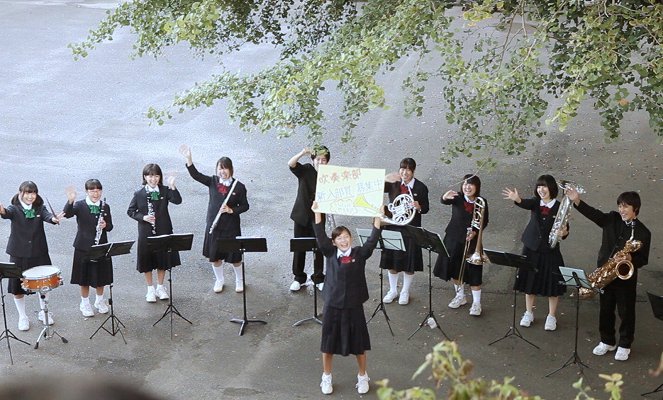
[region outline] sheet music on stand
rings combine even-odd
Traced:
[[[405,251],[405,245],[403,237],[401,233],[397,231],[383,230],[379,233],[381,237],[376,246],[376,249],[384,250],[388,250]],[[361,246],[365,243],[371,235],[372,229],[357,228],[356,230]]]
[[[429,250],[438,254],[439,255],[444,254],[449,258],[449,254],[439,234],[427,230],[421,227],[417,227],[406,224],[405,229],[406,235],[412,237],[417,244],[423,249]]]
[[[560,266],[559,269],[561,274],[564,279],[563,284],[567,286],[581,287],[593,290],[597,290],[592,287],[588,279],[584,270],[575,268],[569,267]]]

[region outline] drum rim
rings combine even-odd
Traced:
[[[42,279],[51,277],[55,275],[61,274],[61,270],[59,268],[52,265],[40,265],[42,266],[38,266],[32,267],[22,272],[22,274],[23,278],[28,279]],[[50,269],[51,271],[50,273],[40,272],[44,275],[36,276],[28,276],[25,274],[31,271],[31,270],[38,269],[38,268],[45,269]]]

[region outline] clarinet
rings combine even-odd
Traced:
[[[98,217],[97,216],[96,235],[94,240],[94,244],[97,245],[99,244],[103,231],[101,224],[103,220],[104,212],[104,206],[106,201],[105,197],[100,203],[100,211]]]
[[[151,193],[146,190],[147,194],[147,200],[148,216],[155,216],[154,206],[151,200],[150,194]],[[151,231],[154,236],[156,233],[156,226],[155,222],[151,222],[151,227],[152,227]]]

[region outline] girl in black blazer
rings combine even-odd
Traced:
[[[137,260],[137,270],[144,274],[147,285],[146,302],[156,302],[157,295],[161,300],[168,300],[169,296],[163,284],[166,270],[180,264],[179,252],[171,252],[168,259],[168,253],[164,251],[156,253],[149,250],[146,237],[170,234],[174,233],[168,209],[168,203],[181,204],[182,200],[180,193],[176,188],[174,175],[169,178],[168,186],[162,186],[162,172],[159,165],[151,163],[146,165],[143,169],[143,185],[134,194],[126,214],[138,221]],[[152,273],[152,269],[157,269],[157,287],[155,292]]]
[[[189,173],[193,179],[208,187],[209,191],[209,199],[207,211],[203,255],[211,261],[216,280],[213,288],[214,292],[219,293],[223,290],[224,281],[223,268],[223,261],[232,264],[235,274],[235,291],[240,294],[244,289],[244,281],[241,266],[241,253],[237,252],[226,253],[217,248],[219,238],[235,238],[241,235],[241,227],[240,214],[248,211],[249,207],[245,185],[233,178],[234,169],[231,158],[223,157],[217,161],[215,175],[210,176],[200,173],[193,164],[190,146],[183,145],[180,150],[186,159],[186,165]],[[210,229],[219,211],[221,214],[217,223],[210,234]]]
[[[447,191],[441,198],[441,204],[452,205],[452,216],[445,230],[444,245],[449,253],[449,257],[445,254],[441,254],[437,259],[433,274],[447,281],[453,279],[455,291],[455,296],[448,305],[451,308],[458,308],[463,305],[467,304],[464,288],[465,283],[469,284],[472,292],[473,301],[470,310],[470,315],[477,316],[481,315],[481,291],[483,266],[469,263],[464,259],[475,252],[478,239],[478,228],[471,228],[473,218],[476,198],[480,196],[481,184],[479,177],[473,174],[468,174],[463,177],[463,181],[459,192],[452,190]],[[484,199],[485,205],[482,221],[482,228],[485,228],[489,221],[488,202]],[[460,281],[460,270],[464,263],[463,282]],[[468,240],[467,255],[464,251]]]
[[[515,205],[524,209],[530,210],[530,220],[522,235],[521,239],[524,245],[523,254],[527,256],[529,263],[538,269],[537,271],[527,270],[528,271],[519,270],[514,287],[517,290],[526,293],[526,310],[520,322],[522,327],[529,327],[534,320],[533,311],[536,295],[548,297],[549,310],[544,327],[546,331],[555,331],[557,326],[556,313],[559,297],[566,292],[566,286],[559,282],[563,280],[558,267],[565,265],[558,243],[554,248],[550,248],[548,240],[560,203],[556,199],[558,192],[558,186],[554,178],[550,175],[542,175],[537,179],[533,198],[521,199],[516,188],[512,189],[506,188],[502,191],[505,198],[514,201]],[[562,228],[561,236],[564,240],[568,235],[568,225]]]
[[[390,303],[398,296],[400,305],[405,305],[409,303],[409,291],[414,275],[414,271],[423,271],[423,263],[422,250],[413,238],[405,239],[405,251],[389,250],[382,251],[381,255],[380,268],[389,270],[389,281],[390,289],[383,299],[384,303]],[[391,203],[399,194],[411,194],[414,200],[415,216],[409,225],[421,227],[422,214],[426,214],[429,210],[428,188],[424,183],[414,178],[414,173],[416,169],[416,161],[411,158],[405,158],[401,160],[399,172],[388,174],[385,178],[385,190]],[[399,295],[397,291],[399,272],[403,272],[403,284]],[[389,225],[384,229],[404,232],[404,227],[395,225]]]
[[[89,260],[88,254],[92,245],[108,243],[107,235],[113,228],[110,207],[102,197],[102,183],[96,179],[91,179],[85,182],[86,198],[75,202],[77,193],[73,187],[66,190],[68,200],[64,207],[64,218],[76,217],[78,228],[73,245],[75,249],[70,283],[80,285],[81,300],[79,308],[84,317],[90,317],[95,316],[89,300],[90,285],[96,289],[96,299],[93,306],[102,314],[109,313],[109,308],[104,296],[104,286],[113,283],[113,268],[111,259]]]
[[[6,208],[0,203],[0,218],[11,220],[11,228],[6,250],[6,253],[10,255],[10,261],[23,271],[36,266],[51,264],[43,223],[57,224],[61,215],[53,215],[46,207],[42,198],[38,194],[37,185],[31,181],[25,181],[20,185],[18,193],[11,200],[11,204]],[[18,324],[18,329],[22,331],[28,331],[30,323],[25,310],[25,291],[23,291],[20,278],[9,278],[8,283],[8,292],[13,294],[19,317]],[[37,316],[43,323],[46,318],[44,310],[48,292],[45,299],[39,299],[41,310]],[[48,312],[48,323],[53,324],[52,313]]]
[[[323,365],[323,373],[320,386],[323,394],[331,394],[333,390],[331,373],[333,354],[339,354],[345,356],[352,354],[356,355],[358,366],[358,381],[356,387],[360,395],[369,391],[369,378],[366,372],[367,361],[365,352],[371,348],[369,335],[364,314],[363,304],[369,297],[365,274],[366,260],[371,256],[379,238],[380,228],[380,218],[376,216],[370,238],[360,247],[352,247],[352,234],[346,226],[339,226],[333,229],[331,239],[326,235],[324,222],[321,213],[315,212],[314,230],[319,248],[327,259],[327,269],[323,291],[324,304],[321,346]],[[312,210],[317,210],[317,203],[313,202]]]

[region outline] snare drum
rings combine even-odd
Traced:
[[[24,290],[32,292],[45,291],[49,291],[62,285],[63,281],[61,277],[61,272],[59,268],[48,265],[41,266],[37,266],[29,269],[23,272],[23,277],[21,286]]]

